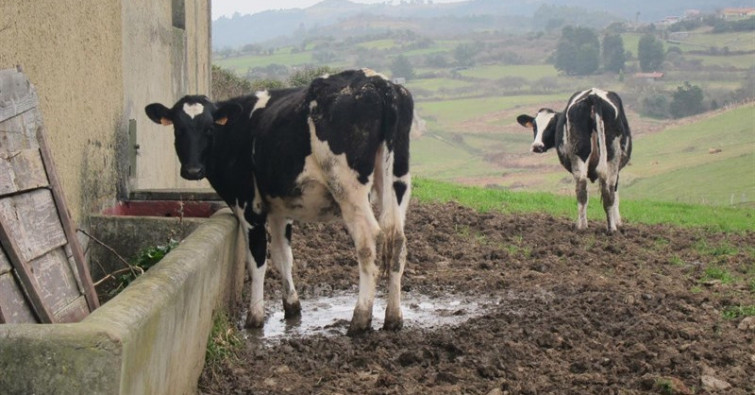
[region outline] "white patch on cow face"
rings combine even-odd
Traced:
[[[183,109],[186,114],[192,119],[193,119],[198,115],[202,114],[204,111],[204,107],[202,104],[198,103],[191,104],[187,103],[184,103]]]
[[[250,110],[249,118],[251,118],[256,110],[260,109],[265,108],[267,104],[271,97],[268,91],[267,90],[263,91],[259,91],[254,94],[258,99],[255,104],[251,111]]]
[[[542,111],[538,113],[535,118],[536,131],[536,135],[531,147],[531,152],[543,152],[537,150],[542,150],[545,146],[543,142],[543,137],[544,131],[555,115],[555,113]]]
[[[615,118],[618,118],[619,112],[617,106],[613,102],[608,96],[608,92],[597,88],[593,88],[592,90],[591,88],[591,93],[598,96],[599,97],[605,102],[609,104],[613,107]]]

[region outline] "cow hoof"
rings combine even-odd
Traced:
[[[371,328],[371,315],[369,311],[359,312],[360,311],[355,311],[348,330],[346,335],[353,336],[360,335],[368,332]]]
[[[397,331],[402,329],[403,327],[403,319],[399,318],[400,319],[387,319],[386,317],[386,321],[385,321],[383,326],[383,330],[390,331]]]
[[[284,318],[287,320],[301,318],[301,305],[299,301],[292,303],[288,303],[284,300],[283,304],[284,306]]]
[[[246,320],[245,324],[245,328],[251,329],[255,329],[262,328],[264,325],[264,316],[262,317],[255,317],[251,314],[248,314]]]

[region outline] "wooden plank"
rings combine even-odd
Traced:
[[[36,139],[36,131],[42,123],[41,117],[37,111],[29,111],[0,123],[0,152],[8,153],[18,151],[24,149],[35,149],[40,147]]]
[[[33,87],[23,73],[12,69],[0,70],[0,122],[18,115],[37,107],[39,100]]]
[[[85,295],[80,295],[79,297],[55,313],[55,318],[57,322],[78,322],[85,318],[89,314],[89,310]]]
[[[90,312],[99,307],[99,303],[97,295],[83,251],[79,243],[71,217],[68,211],[63,192],[56,172],[43,127],[40,127],[37,131],[37,140],[39,143],[42,156],[60,220],[73,255],[79,275],[84,286],[84,292]]]
[[[38,322],[32,313],[32,306],[29,305],[20,286],[11,272],[0,276],[0,310],[2,310],[2,317],[0,317],[0,323],[34,323]]]
[[[41,154],[38,149],[24,149],[24,150],[8,153],[0,152],[0,195],[4,195],[43,187],[48,185],[47,177],[42,160]]]
[[[10,237],[15,241],[21,258],[20,262],[28,262],[50,251],[67,243],[66,236],[59,220],[52,193],[46,189],[39,189],[23,194],[0,198],[0,227],[4,228]]]
[[[0,275],[2,275],[11,271],[12,267],[7,257],[6,256],[4,249],[0,246]]]
[[[22,260],[16,240],[10,237],[5,227],[0,222],[0,245],[7,255],[9,261],[19,263],[15,272],[21,286],[25,289],[28,300],[35,312],[38,318],[40,323],[53,323],[53,317],[49,310],[42,301],[40,296],[38,284],[25,265],[21,264]]]
[[[57,312],[59,311],[81,295],[79,288],[65,253],[64,248],[60,247],[28,263],[27,266],[30,270],[39,286],[40,296],[42,300],[52,313],[57,316]]]

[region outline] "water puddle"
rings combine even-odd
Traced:
[[[244,331],[248,337],[272,342],[286,338],[311,336],[316,334],[327,335],[345,335],[356,303],[357,295],[344,293],[333,296],[308,299],[301,299],[302,311],[301,319],[293,320],[286,320],[279,301],[268,301],[272,308],[268,311],[264,328]],[[481,300],[468,296],[452,295],[444,297],[429,297],[424,295],[403,293],[402,300],[405,328],[430,328],[461,323],[469,319],[483,314],[498,303],[497,301]],[[386,295],[377,295],[373,311],[372,329],[377,330],[382,329],[385,307]]]

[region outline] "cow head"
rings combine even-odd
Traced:
[[[180,176],[188,180],[200,180],[206,176],[206,163],[216,131],[241,112],[241,107],[237,104],[233,104],[217,106],[205,96],[185,96],[176,103],[171,109],[159,103],[153,103],[145,107],[146,114],[154,122],[165,126],[172,125],[174,129],[175,140],[174,144],[181,166]]]
[[[533,130],[534,140],[531,146],[531,151],[537,153],[542,153],[555,146],[555,133],[558,113],[550,109],[542,108],[534,117],[524,114],[518,116],[517,121],[520,125]]]

